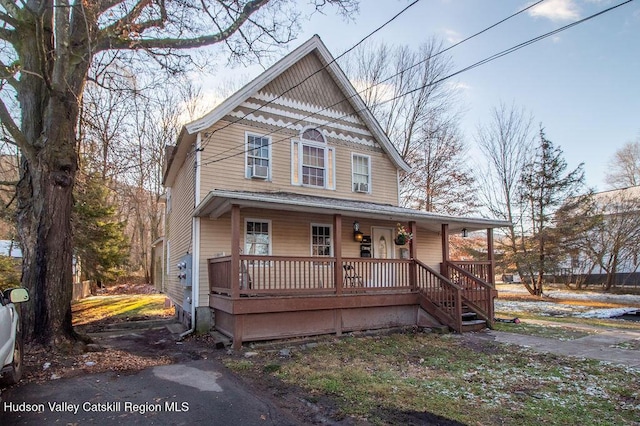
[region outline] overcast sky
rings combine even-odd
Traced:
[[[466,142],[473,148],[477,125],[489,122],[490,110],[501,102],[522,106],[533,115],[536,127],[541,123],[545,129],[547,138],[564,151],[566,160],[572,168],[583,162],[585,166],[587,183],[599,190],[605,189],[604,174],[615,151],[627,142],[640,139],[640,2],[635,1],[499,59],[455,77],[453,81],[460,89],[465,112],[461,122]],[[501,20],[531,3],[526,1],[484,0],[422,0],[371,38],[375,41],[416,46],[433,37],[440,38],[448,46]],[[454,70],[458,70],[503,50],[622,2],[603,0],[545,0],[541,5],[449,51],[454,63]],[[362,0],[359,13],[353,22],[346,22],[329,10],[326,15],[314,14],[308,22],[303,22],[303,31],[290,48],[294,48],[317,33],[335,57],[342,53],[410,3],[404,0]],[[245,78],[256,76],[261,70],[247,69]]]

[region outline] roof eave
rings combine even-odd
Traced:
[[[270,199],[263,194],[219,190],[215,190],[210,192],[194,211],[194,216],[205,216],[216,219],[228,212],[233,204],[237,204],[243,207],[274,209],[304,212],[317,212],[326,214],[341,213],[356,217],[375,219],[384,219],[396,221],[410,221],[449,224],[452,232],[466,228],[471,231],[493,228],[511,227],[512,223],[505,221],[481,218],[449,216],[407,209],[403,212],[364,210],[360,208],[352,208],[343,206],[338,203],[328,202],[324,205],[317,202],[317,200],[302,202],[298,200],[276,199]]]

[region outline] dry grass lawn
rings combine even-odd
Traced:
[[[163,318],[168,318],[174,316],[174,307],[166,308],[165,305],[166,296],[159,294],[142,294],[140,295],[120,295],[98,296],[86,298],[72,303],[73,325],[76,326],[87,325],[97,323],[110,323],[122,321]]]

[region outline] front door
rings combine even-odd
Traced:
[[[373,258],[381,260],[380,264],[376,262],[372,264],[372,285],[375,287],[385,287],[394,285],[394,273],[392,264],[384,263],[384,259],[392,259],[395,257],[394,242],[393,243],[394,228],[380,227],[372,227],[372,244]]]

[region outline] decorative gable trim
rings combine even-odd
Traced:
[[[246,115],[240,111],[235,111],[227,115],[229,116],[269,125],[281,128],[285,128],[291,130],[301,131],[307,126],[302,123],[294,123],[294,121],[285,121],[281,119],[276,119],[262,115],[256,115],[252,113]],[[344,141],[356,143],[372,147],[376,146],[375,141],[372,139],[362,138],[334,131],[330,131],[324,126],[323,131],[324,137],[329,137]],[[320,120],[317,120],[322,127],[325,123]]]
[[[334,128],[366,136],[372,137],[372,134],[367,130],[339,123],[334,120],[329,119],[329,120],[285,110],[266,106],[261,107],[261,105],[249,102],[245,102],[239,106],[251,109],[251,114],[261,112],[268,113],[292,119],[298,122],[304,121],[322,126]],[[238,114],[242,114],[242,111],[237,110],[232,113]]]
[[[254,99],[260,100],[274,104],[311,113],[314,115],[321,115],[330,118],[361,125],[364,124],[357,118],[336,110],[328,108],[320,108],[311,104],[298,101],[283,97],[278,97],[272,94],[263,92],[260,92],[253,96]]]

